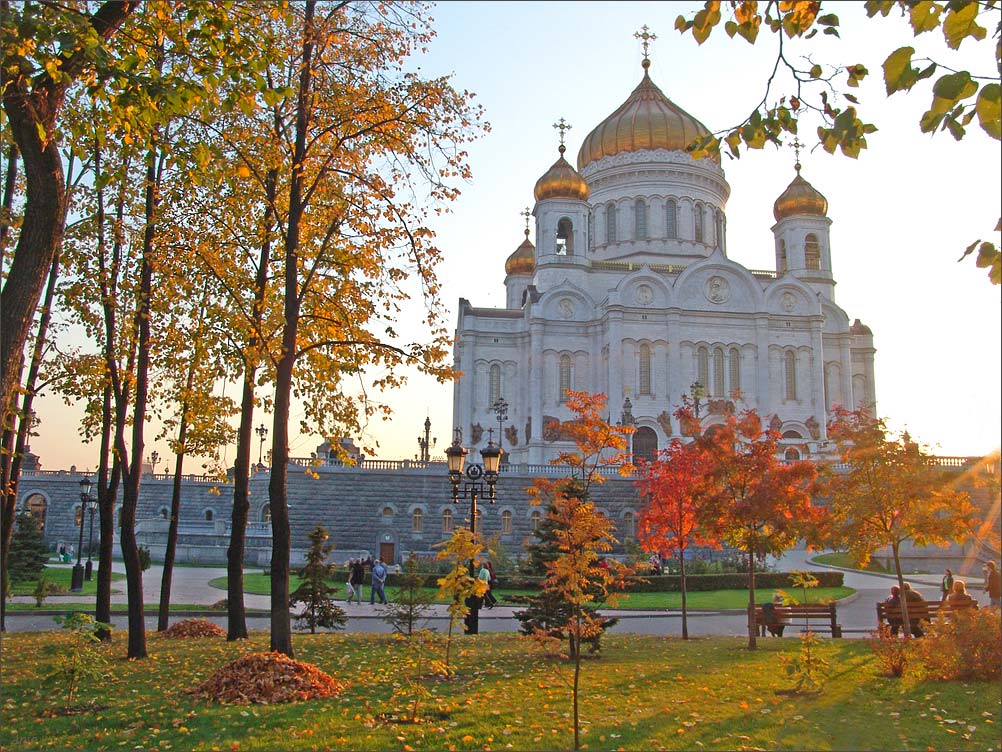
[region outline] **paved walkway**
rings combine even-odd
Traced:
[[[838,603],[838,617],[845,637],[866,637],[876,624],[875,604],[888,596],[894,577],[845,569],[844,584],[856,590],[856,594]],[[226,568],[175,567],[171,585],[172,603],[212,605],[227,596],[226,592],[208,585],[211,580],[226,576]],[[645,634],[679,634],[681,630],[681,611],[616,611],[611,614],[621,619],[612,631]],[[689,611],[688,628],[690,636],[707,635],[747,635],[745,612],[741,611]],[[51,610],[58,611],[59,601],[80,602],[83,596],[73,595],[48,597],[45,612],[7,612],[8,631],[38,631],[54,628]],[[381,607],[367,602],[346,604],[339,602],[349,617],[347,632],[388,632],[391,628],[382,620]],[[500,605],[493,609],[480,611],[480,629],[484,632],[516,632],[520,623],[512,615],[517,608]],[[814,554],[795,548],[773,563],[781,570],[824,570],[835,568],[818,565],[808,561]],[[144,601],[148,607],[159,604],[162,566],[154,564],[143,576]],[[910,575],[905,579],[928,600],[939,600],[940,575]],[[442,630],[447,623],[444,604],[434,604],[427,625]],[[269,595],[245,595],[245,605],[248,610],[269,608]],[[269,618],[265,616],[248,616],[248,628],[252,630],[268,630]],[[979,581],[970,581],[971,592],[984,607],[988,602]],[[117,581],[112,588],[121,591],[112,595],[112,603],[123,604],[127,602],[123,581]],[[225,613],[204,613],[204,617],[225,627]],[[125,616],[114,616],[112,622],[122,630],[127,626]],[[156,629],[156,617],[146,616],[148,629]],[[13,602],[33,603],[31,596],[17,596]],[[124,564],[115,561],[113,571],[124,571]],[[174,615],[174,620],[185,616]]]

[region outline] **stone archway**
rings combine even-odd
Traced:
[[[656,432],[648,427],[644,426],[637,429],[632,437],[633,455],[635,460],[642,459],[652,463],[656,458],[658,447],[658,440]]]

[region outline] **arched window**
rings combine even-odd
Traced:
[[[713,353],[713,386],[712,395],[718,397],[725,397],[725,381],[724,352],[722,348],[716,347]]]
[[[641,344],[639,351],[639,371],[638,390],[640,395],[651,395],[651,358],[650,347],[646,344]]]
[[[567,391],[573,388],[572,377],[572,370],[571,357],[565,354],[560,357],[559,370],[559,402],[564,403],[567,398]]]
[[[382,510],[382,516],[385,518],[392,518],[394,515],[394,510],[389,506],[385,506]]]
[[[718,249],[723,249],[723,215],[718,209],[715,213],[715,247]]]
[[[805,265],[808,270],[820,270],[820,250],[818,241],[816,235],[812,234],[808,234],[805,239]]]
[[[500,398],[502,393],[501,384],[501,367],[497,364],[492,364],[489,371],[489,386],[488,405],[494,405]]]
[[[423,532],[423,509],[417,508],[412,511],[412,533],[419,534]]]
[[[261,510],[260,516],[261,522],[266,523],[270,523],[271,519],[271,514],[270,505],[266,503]]]
[[[670,199],[667,201],[666,224],[666,237],[669,239],[676,239],[678,236],[677,226],[678,212],[678,205],[676,199]]]
[[[204,511],[204,517],[205,521],[210,522],[214,521],[214,510],[210,508]]]
[[[511,534],[512,530],[512,513],[508,510],[504,510],[501,514],[501,534]]]
[[[802,440],[803,437],[799,431],[791,429],[786,431],[782,433],[782,438],[787,439]]]
[[[793,401],[797,399],[796,366],[796,355],[794,351],[790,350],[785,353],[785,399],[788,401]]]
[[[730,395],[741,389],[740,372],[740,351],[736,348],[731,348],[729,355],[729,373]]]
[[[636,430],[632,437],[632,450],[634,458],[653,462],[656,458],[658,446],[658,441],[656,432],[650,427],[642,426]]]
[[[454,523],[453,513],[451,509],[447,508],[442,512],[442,533],[450,533],[453,531]]]
[[[705,387],[709,384],[709,354],[706,347],[700,347],[697,352],[697,381]]]
[[[574,250],[573,235],[573,226],[570,218],[564,217],[559,220],[557,225],[556,242],[556,253],[559,255],[566,255],[573,254]]]
[[[799,451],[795,448],[790,447],[786,451],[784,457],[786,461],[796,462],[800,460],[800,455]]]
[[[703,242],[704,237],[703,218],[703,208],[701,204],[696,204],[693,209],[694,229],[694,240],[697,242]]]
[[[625,538],[634,538],[636,533],[635,518],[633,512],[626,512],[623,517],[623,528],[622,533]]]
[[[165,507],[160,507],[159,511],[159,515],[162,520],[168,520],[169,516],[169,512],[168,508],[164,506]]]
[[[40,530],[44,531],[47,511],[47,502],[44,496],[40,494],[32,494],[25,502],[25,509],[30,513],[37,523]]]
[[[788,268],[787,255],[785,240],[779,239],[777,242],[777,272],[781,275],[786,273]]]
[[[636,199],[634,206],[635,208],[635,239],[638,240],[646,239],[648,237],[647,230],[647,206],[644,199]]]
[[[616,208],[615,204],[609,204],[606,209],[606,242],[610,244],[617,242],[616,223],[617,219],[616,214]]]
[[[534,510],[530,515],[530,526],[533,531],[537,530],[541,521],[541,514],[539,510]]]

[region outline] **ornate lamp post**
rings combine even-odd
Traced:
[[[268,433],[268,429],[263,422],[260,426],[254,429],[259,438],[259,459],[258,466],[262,471],[264,467],[262,462],[263,454],[263,444]]]
[[[622,408],[622,412],[620,420],[620,425],[626,427],[634,427],[636,424],[636,419],[632,412],[632,403],[629,396],[629,389],[627,391]],[[633,437],[631,433],[627,438],[628,444],[628,449],[631,455],[633,451]]]
[[[160,458],[158,453],[155,449],[150,455],[151,471],[154,476],[155,474],[155,468],[158,463]]]
[[[701,399],[707,396],[706,388],[698,380],[690,386],[690,393],[691,393],[694,405],[695,416],[698,420],[699,418]]]
[[[449,478],[452,485],[452,498],[454,505],[459,502],[461,485],[463,496],[469,495],[470,503],[470,528],[472,533],[476,535],[477,507],[478,496],[486,490],[491,504],[495,503],[495,485],[497,480],[501,454],[500,448],[489,438],[488,446],[481,450],[483,464],[472,464],[466,467],[464,481],[464,465],[468,450],[461,446],[457,428],[456,437],[452,445],[446,450]],[[465,634],[478,635],[480,599],[472,598],[467,601],[469,612],[465,621]],[[469,566],[470,577],[476,577],[475,562],[471,558]]]
[[[86,513],[91,501],[90,492],[92,482],[89,477],[84,477],[79,481],[81,489],[80,498],[81,504],[79,541],[77,551],[77,561],[72,570],[71,579],[71,592],[82,592],[84,579],[84,568],[81,562],[82,556],[82,550],[83,532]]]
[[[499,397],[499,399],[493,404],[492,409],[496,416],[499,424],[499,433],[498,448],[501,453],[502,460],[504,460],[504,455],[502,447],[503,429],[503,423],[507,418],[509,405],[503,397]]]
[[[89,491],[90,483],[88,483],[89,519],[88,548],[88,557],[85,566],[84,579],[91,582],[93,574],[92,547],[93,547],[93,528],[95,512],[97,507],[97,499],[89,496]]]
[[[430,417],[426,417],[424,424],[424,437],[419,436],[417,440],[421,451],[420,456],[421,461],[426,462],[430,462],[430,447],[437,444],[437,438],[431,439],[430,434],[431,426]]]

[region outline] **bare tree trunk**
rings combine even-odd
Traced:
[[[757,629],[755,615],[755,566],[754,562],[755,556],[754,551],[748,551],[749,571],[749,590],[748,621],[748,632],[749,638],[748,649],[753,650],[757,648]]]
[[[158,631],[164,631],[168,628],[170,607],[173,568],[175,559],[178,534],[184,452],[187,429],[187,398],[181,406],[181,417],[178,432],[178,444],[181,449],[176,456],[176,461],[173,482],[169,527],[163,567],[158,614]],[[187,379],[187,389],[190,393],[194,378],[195,360],[193,356]]]
[[[911,625],[909,615],[909,610],[899,556],[899,544],[895,541],[892,545],[892,552],[899,589],[899,601],[902,617],[902,627],[904,634],[904,639],[911,639]]]
[[[681,605],[682,619],[681,627],[683,640],[688,640],[687,617],[687,585],[685,564],[684,547],[679,548],[680,572]]]
[[[261,252],[255,283],[255,293],[253,319],[256,327],[249,341],[244,359],[245,366],[236,456],[234,467],[234,491],[230,542],[227,554],[227,582],[228,640],[246,639],[248,635],[244,600],[243,567],[247,524],[249,519],[249,484],[254,413],[254,390],[257,371],[256,363],[262,346],[261,333],[270,259],[270,243],[274,222],[274,204],[276,199],[278,171],[273,168],[266,175],[266,205]]]

